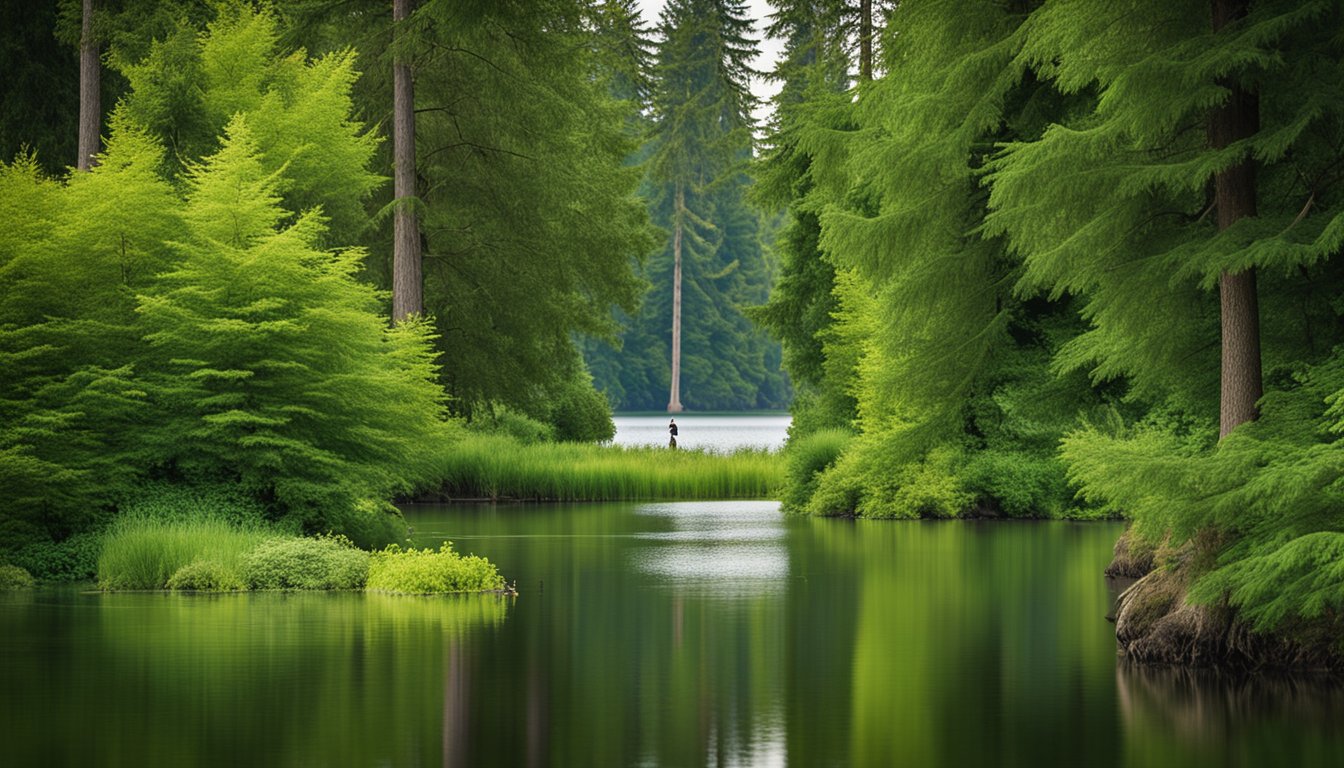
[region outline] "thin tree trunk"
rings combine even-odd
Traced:
[[[100,104],[100,56],[99,45],[93,33],[93,0],[83,0],[80,46],[80,94],[76,167],[84,172],[96,164],[95,155],[99,152],[101,115]]]
[[[1220,405],[1220,439],[1242,423],[1258,418],[1257,402],[1263,393],[1256,275],[1253,268],[1236,273],[1224,272],[1219,279],[1222,351]],[[1258,96],[1228,78],[1219,83],[1231,91],[1227,101],[1211,111],[1207,138],[1212,148],[1221,149],[1255,134],[1259,127]],[[1257,215],[1255,165],[1249,153],[1240,162],[1216,174],[1214,186],[1217,225],[1221,232],[1241,219]],[[1212,24],[1215,34],[1229,23],[1246,16],[1249,0],[1212,0]]]
[[[678,413],[684,411],[680,399],[681,316],[682,254],[683,215],[685,206],[683,189],[679,183],[676,190],[674,217],[673,245],[674,265],[672,317],[671,384],[669,403],[667,409],[669,413]]]
[[[393,152],[394,156],[394,239],[392,288],[393,292],[392,321],[399,322],[407,316],[423,313],[422,272],[420,235],[413,200],[416,195],[416,164],[413,83],[411,69],[404,51],[394,56]],[[393,0],[393,18],[398,35],[402,34],[401,25],[408,18],[412,0]]]
[[[872,13],[872,0],[860,0],[859,38],[860,50],[860,81],[867,82],[872,81],[873,48],[872,43],[873,34]]]

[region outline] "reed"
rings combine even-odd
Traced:
[[[608,500],[772,498],[784,481],[784,467],[778,453],[764,450],[741,450],[728,454],[646,447],[627,447],[573,443],[546,443],[524,444],[505,436],[467,434],[445,450],[440,460],[441,494],[448,498],[480,498],[559,501],[604,501]]]
[[[227,582],[241,582],[241,569],[243,557],[275,533],[259,527],[245,527],[214,517],[186,518],[164,518],[128,513],[118,518],[104,535],[102,550],[98,560],[97,575],[100,587],[113,590],[160,589],[167,587],[170,578],[181,569],[199,561],[208,561],[230,578]]]

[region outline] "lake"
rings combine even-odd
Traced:
[[[721,453],[743,448],[777,449],[783,446],[792,417],[786,412],[757,412],[687,413],[671,415],[663,413],[617,413],[614,417],[616,432],[613,442],[618,445],[646,445],[667,446],[669,439],[668,427],[670,419],[675,419],[679,427],[678,446],[685,449],[702,449]]]
[[[1113,597],[1100,574],[1121,527],[1112,523],[974,521],[886,522],[783,517],[771,501],[649,504],[410,506],[406,512],[422,545],[452,539],[460,550],[489,555],[518,586],[519,597],[478,596],[431,598],[349,594],[260,593],[243,595],[102,594],[66,588],[0,594],[0,733],[5,765],[429,766],[1336,766],[1344,764],[1344,703],[1339,688],[1314,680],[1234,680],[1189,673],[1135,669],[1117,662],[1107,611]]]

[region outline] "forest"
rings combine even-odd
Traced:
[[[1344,650],[1344,108],[1344,4],[1334,0],[900,0],[776,0],[759,30],[741,0],[669,0],[651,25],[633,0],[216,0],[63,0],[2,10],[0,61],[12,76],[0,114],[0,499],[0,557],[44,578],[90,578],[105,533],[180,508],[215,508],[296,534],[334,533],[374,550],[405,539],[393,500],[450,486],[470,495],[494,480],[456,479],[521,445],[547,446],[556,468],[591,460],[549,444],[609,442],[614,411],[790,409],[794,419],[776,471],[761,455],[722,457],[756,479],[652,484],[704,498],[776,492],[786,513],[863,518],[1049,518],[1129,520],[1111,570],[1142,579],[1121,597],[1115,630],[1124,650],[1144,661],[1338,666]],[[577,492],[522,480],[518,496],[605,499],[589,487],[635,488],[605,475]],[[763,125],[752,119],[754,78],[779,86]],[[785,46],[771,72],[753,70],[763,36]],[[683,473],[714,473],[714,461],[687,459]]]

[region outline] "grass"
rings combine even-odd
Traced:
[[[494,565],[486,559],[472,555],[463,556],[452,551],[451,542],[444,542],[439,550],[402,549],[394,545],[372,555],[369,567],[367,589],[373,591],[406,594],[436,594],[503,590],[506,584]]]
[[[394,545],[373,554],[356,548],[344,537],[324,536],[313,538],[282,534],[265,527],[241,525],[219,518],[162,518],[139,514],[120,517],[106,533],[97,571],[99,586],[109,590],[178,590],[220,592],[273,589],[342,590],[366,588],[371,591],[407,594],[430,594],[502,590],[505,583],[494,565],[482,557],[456,555],[447,542],[440,550],[403,550]],[[22,570],[0,568],[0,580],[6,577],[18,584]]]
[[[564,501],[600,501],[613,500],[770,498],[784,482],[784,465],[777,453],[763,450],[741,450],[728,454],[646,447],[629,447],[572,443],[546,443],[524,444],[505,436],[467,434],[444,452],[440,472],[442,493],[450,498],[477,498]]]
[[[163,589],[179,570],[199,561],[212,561],[216,568],[234,576],[231,581],[241,581],[243,556],[274,535],[263,528],[242,527],[225,520],[211,517],[166,519],[137,514],[127,514],[118,518],[104,535],[102,552],[98,560],[97,575],[100,588],[115,590]]]

